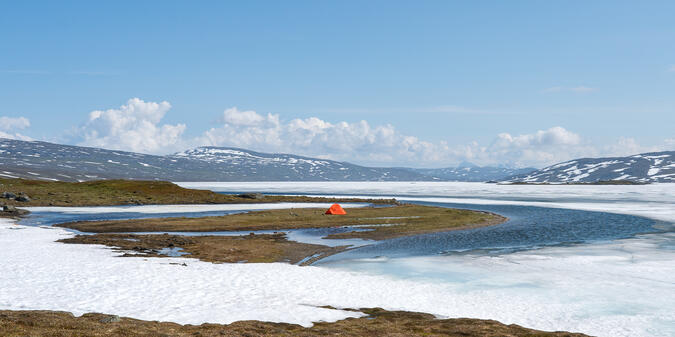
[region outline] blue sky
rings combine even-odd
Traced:
[[[580,156],[620,155],[643,151],[675,149],[675,2],[669,1],[465,1],[307,1],[187,2],[183,1],[47,2],[5,2],[0,5],[0,119],[0,135],[153,153],[169,153],[200,145],[238,146],[257,150],[291,152],[374,165],[398,165],[440,167],[470,161],[483,165],[540,166]]]

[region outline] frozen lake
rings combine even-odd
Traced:
[[[227,193],[251,191],[274,193],[392,197],[406,201],[493,211],[511,217],[505,225],[468,231],[436,234],[393,240],[343,253],[321,262],[318,267],[299,267],[282,264],[216,265],[188,259],[188,268],[169,265],[170,259],[116,258],[110,250],[95,246],[57,244],[52,241],[72,234],[60,229],[18,227],[5,221],[0,226],[1,259],[7,262],[0,265],[0,308],[65,310],[80,313],[97,311],[148,319],[170,320],[182,323],[227,322],[244,319],[283,321],[307,325],[316,320],[333,320],[355,315],[346,311],[317,308],[313,306],[330,305],[341,308],[378,306],[389,309],[430,312],[443,317],[470,317],[494,319],[538,329],[578,331],[601,336],[675,336],[675,240],[675,188],[670,185],[622,186],[510,186],[470,183],[180,183],[184,186],[205,188]],[[150,216],[183,213],[237,212],[251,209],[173,209],[173,213],[160,206],[139,206],[122,209],[42,209],[38,211],[67,217]]]

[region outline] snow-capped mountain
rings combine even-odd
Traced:
[[[232,148],[203,147],[168,156],[160,156],[76,146],[63,145],[44,142],[33,142],[5,139],[0,139],[0,178],[18,177],[22,178],[67,181],[80,181],[100,179],[136,179],[182,181],[311,181],[334,180],[357,181],[411,181],[430,180],[434,178],[404,169],[396,168],[370,168],[347,163],[285,154],[268,154]]]
[[[675,182],[675,151],[646,153],[625,157],[597,158],[585,158],[573,160],[553,165],[530,173],[504,179],[509,182],[544,183],[592,183],[602,181],[627,181],[643,183],[659,182],[663,183],[670,182]]]
[[[182,176],[192,172],[199,172],[207,167],[197,167],[188,161],[165,157],[118,151],[114,151],[95,148],[64,145],[42,142],[33,142],[5,139],[0,139],[0,178],[17,177],[29,179],[37,179],[67,181],[84,181],[88,180],[122,178],[127,179],[159,179],[164,175],[169,179]]]
[[[464,164],[457,167],[453,167],[433,169],[411,169],[414,171],[425,175],[432,176],[445,181],[456,181],[477,182],[494,181],[517,175],[525,174],[537,170],[534,168],[520,168],[492,167],[488,166],[482,167]]]
[[[18,178],[69,181],[81,181],[101,179],[135,179],[181,181],[413,181],[486,181],[497,180],[513,182],[552,183],[594,182],[609,180],[625,180],[637,182],[675,182],[675,151],[643,154],[617,158],[586,158],[569,161],[531,172],[535,169],[518,169],[465,165],[455,168],[432,169],[380,168],[365,167],[344,162],[285,154],[262,153],[236,148],[212,147],[201,147],[168,156],[161,156],[41,142],[0,139],[0,178]]]
[[[201,147],[172,155],[171,158],[188,160],[217,168],[219,178],[210,180],[227,181],[254,181],[258,180],[279,181],[325,181],[329,180],[342,181],[404,181],[433,180],[430,177],[404,169],[396,168],[374,168],[361,166],[343,162],[298,156],[289,154],[273,154],[256,152],[237,148],[213,147]]]

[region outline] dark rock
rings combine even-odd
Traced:
[[[237,195],[242,198],[253,199],[263,199],[264,197],[264,195],[260,193],[245,193]]]
[[[8,216],[6,215],[13,216],[24,216],[30,213],[29,212],[29,211],[21,209],[17,209],[15,206],[9,205],[2,205],[1,211],[0,214],[3,215]]]
[[[119,316],[115,315],[111,315],[100,319],[101,324],[102,323],[113,323],[120,322],[121,320]]]
[[[20,195],[16,197],[15,200],[19,202],[29,202],[31,199],[26,195]]]
[[[16,195],[14,193],[8,192],[3,192],[1,196],[3,198],[8,199],[12,199],[16,198]]]

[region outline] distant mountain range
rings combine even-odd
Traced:
[[[306,157],[288,154],[272,154],[256,152],[237,148],[211,147],[200,147],[167,157],[176,160],[182,160],[202,166],[211,168],[209,173],[203,174],[198,177],[189,177],[193,181],[199,181],[199,177],[204,181],[256,181],[261,180],[272,181],[411,181],[433,180],[433,178],[401,168],[375,168],[356,165],[344,162]]]
[[[645,183],[657,182],[662,183],[675,182],[675,151],[646,153],[623,157],[595,158],[581,158],[553,165],[536,171],[507,178],[502,180],[509,182],[534,183],[592,183],[602,181],[627,181]]]
[[[134,179],[180,181],[475,181],[494,181],[540,183],[594,182],[601,180],[626,180],[638,182],[675,182],[674,152],[650,153],[620,158],[580,159],[558,164],[539,170],[532,168],[517,169],[502,167],[480,167],[467,163],[454,168],[427,169],[366,167],[344,162],[285,154],[273,154],[256,152],[243,149],[220,147],[201,147],[166,156],[160,156],[34,141],[0,139],[0,178],[18,178],[69,181],[81,181],[101,179]]]
[[[403,168],[380,168],[359,166],[350,163],[285,154],[269,154],[235,148],[213,147],[201,147],[167,156],[160,156],[94,148],[65,145],[43,142],[0,139],[0,177],[68,181],[81,181],[101,179],[134,179],[184,181],[427,181],[450,180],[475,181],[503,178],[511,174],[512,171],[493,168],[484,168],[472,167],[454,175],[448,173],[454,169],[422,170]],[[485,172],[493,172],[487,176]]]
[[[347,163],[285,154],[269,154],[233,148],[202,147],[167,156],[160,156],[76,146],[64,145],[42,142],[32,142],[4,139],[0,139],[0,177],[14,177],[66,181],[80,181],[100,179],[135,179],[181,181],[320,181],[333,180],[356,181],[411,181],[434,180],[434,178],[400,168],[370,168]]]

